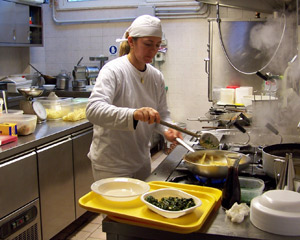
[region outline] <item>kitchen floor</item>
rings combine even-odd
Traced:
[[[102,214],[98,214],[90,212],[87,212],[65,229],[58,234],[50,240],[106,240],[106,233],[102,231],[102,221],[104,216]],[[161,150],[152,156],[152,171],[164,160],[167,155]]]

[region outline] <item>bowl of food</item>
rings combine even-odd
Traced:
[[[96,193],[108,200],[121,202],[134,200],[150,190],[150,186],[145,182],[140,180],[131,178],[120,177],[118,178],[108,178],[96,181],[91,186],[91,190]]]
[[[146,204],[149,209],[158,214],[166,218],[177,218],[193,212],[194,210],[202,205],[202,201],[198,198],[192,195],[180,190],[171,188],[165,188],[157,190],[145,193],[141,196],[141,200]]]

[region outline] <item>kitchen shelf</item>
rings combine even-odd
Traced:
[[[43,46],[43,32],[42,13],[42,7],[33,4],[5,1],[0,0],[0,46],[9,46],[13,47],[28,46]]]

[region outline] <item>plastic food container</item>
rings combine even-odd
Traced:
[[[141,198],[142,202],[146,204],[149,209],[158,214],[166,218],[177,218],[185,215],[194,211],[194,210],[202,205],[202,201],[199,198],[180,190],[173,188],[164,188],[162,189],[156,190],[148,192],[142,195]],[[152,196],[159,201],[164,197],[169,198],[167,197],[184,198],[188,199],[191,198],[194,200],[195,206],[182,210],[177,211],[173,211],[165,210],[154,205],[146,201],[147,196]]]
[[[17,129],[18,135],[28,135],[34,132],[36,128],[37,121],[37,117],[36,115],[26,114],[9,114],[11,113],[6,114],[2,113],[0,116],[0,123],[13,123],[17,124]]]
[[[71,103],[71,98],[61,98],[53,99],[46,97],[40,97],[35,99],[42,104],[46,111],[47,115],[47,120],[56,120],[60,119],[64,116],[68,114],[69,111],[70,113]]]
[[[252,199],[262,194],[262,193],[264,189],[265,185],[263,180],[251,177],[239,177],[239,179],[241,190],[241,202],[248,203],[250,203]]]
[[[66,121],[76,121],[87,118],[86,117],[86,106],[88,102],[88,98],[73,98],[75,99],[71,99],[70,105],[67,114],[63,116],[63,120]]]

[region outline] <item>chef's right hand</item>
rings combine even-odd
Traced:
[[[138,121],[148,122],[149,124],[153,124],[155,122],[159,123],[160,121],[160,116],[158,112],[154,109],[149,107],[145,107],[135,110],[133,114],[134,120],[140,120]]]

